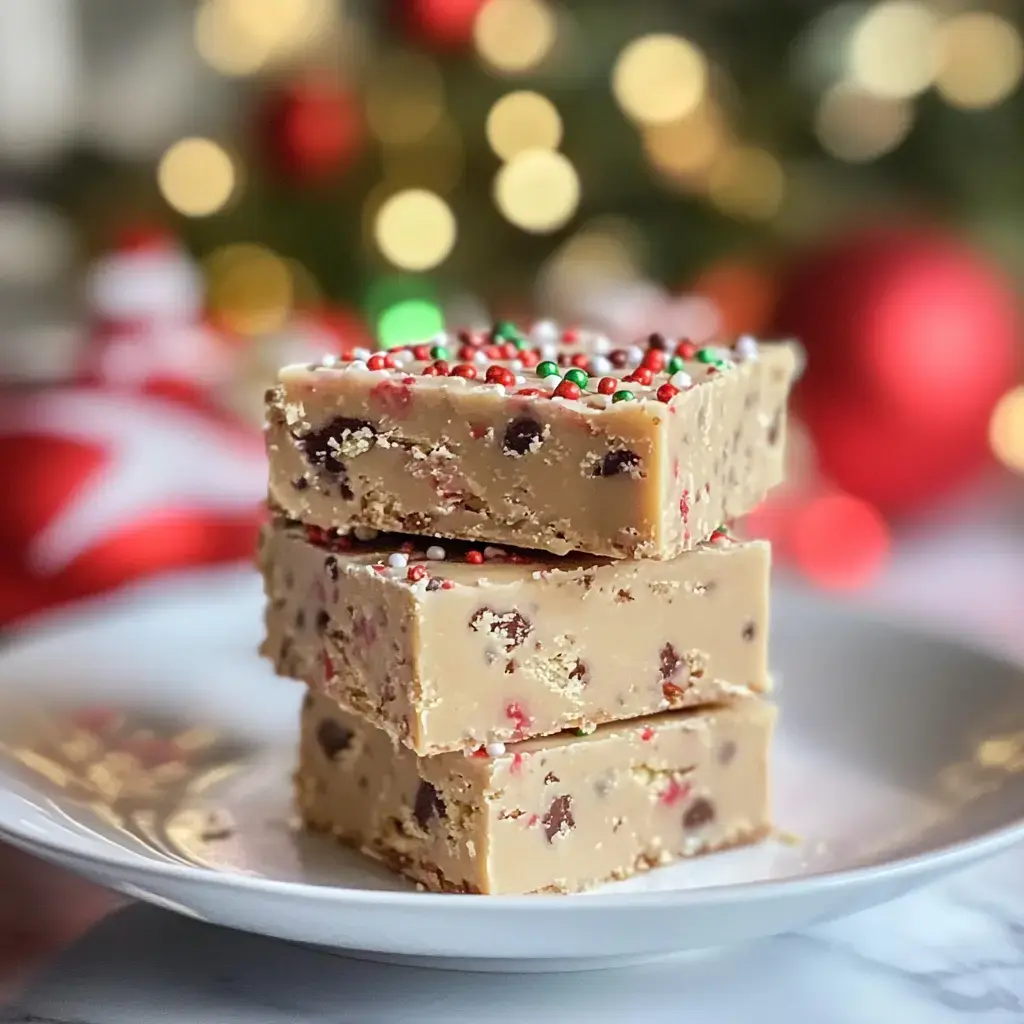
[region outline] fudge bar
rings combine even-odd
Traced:
[[[653,336],[646,345],[608,351],[606,338],[574,332],[567,343],[534,346],[506,324],[485,336],[462,332],[463,340],[375,353],[354,352],[359,358],[285,367],[267,397],[270,500],[290,517],[321,528],[363,527],[541,549],[561,555],[574,550],[615,557],[668,559],[696,546],[724,521],[750,512],[783,477],[787,398],[796,369],[797,348],[788,344],[760,345],[746,337],[733,348],[703,347]]]
[[[281,674],[298,678],[369,720],[423,756],[509,741],[679,708],[742,698],[768,690],[767,650],[770,547],[762,541],[739,542],[722,530],[702,546],[671,561],[625,560],[497,549],[384,534],[365,542],[279,519],[264,527],[259,556],[267,593],[266,636],[262,649]]]
[[[297,801],[305,823],[373,856],[431,890],[466,893],[572,892],[627,876],[673,860],[762,838],[769,829],[767,757],[775,708],[761,701],[746,701],[732,707],[665,714],[602,727],[588,736],[561,735],[518,743],[496,757],[451,753],[425,759],[392,744],[387,735],[323,697],[308,695],[302,711],[300,760],[296,778]]]

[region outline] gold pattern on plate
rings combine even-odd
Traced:
[[[203,852],[210,844],[229,840],[233,831],[229,815],[212,800],[217,787],[233,779],[252,753],[238,742],[205,725],[178,722],[148,714],[135,715],[101,707],[86,707],[69,712],[4,714],[4,735],[0,736],[0,756],[31,777],[62,813],[85,828],[117,831],[170,863],[209,864]]]

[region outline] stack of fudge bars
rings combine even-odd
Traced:
[[[306,683],[295,792],[304,825],[332,834],[432,890],[465,893],[574,892],[683,857],[761,839],[770,827],[767,766],[775,710],[766,700],[769,545],[738,540],[724,524],[750,511],[783,476],[787,400],[797,361],[797,347],[743,339],[725,348],[651,336],[644,344],[615,349],[601,335],[542,322],[525,332],[508,323],[385,352],[349,351],[320,363],[283,368],[267,397],[270,517],[259,550],[267,600],[264,652],[280,673]]]

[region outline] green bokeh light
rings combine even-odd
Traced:
[[[444,328],[444,316],[437,304],[425,299],[409,299],[396,303],[383,311],[378,319],[377,332],[381,346],[387,348],[405,344],[426,341]]]

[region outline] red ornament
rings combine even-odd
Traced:
[[[486,0],[397,0],[394,9],[410,34],[436,47],[446,49],[461,49],[471,41],[476,17]]]
[[[994,267],[965,245],[935,231],[902,227],[866,229],[804,255],[784,279],[774,332],[801,337],[809,353],[807,368],[794,402],[813,436],[822,473],[846,491],[889,514],[910,513],[950,495],[989,463],[988,423],[996,401],[1015,382],[1020,321],[1013,291]]]
[[[364,131],[357,100],[349,93],[327,83],[301,83],[271,95],[266,101],[259,125],[263,136],[263,145],[269,164],[291,181],[302,184],[314,184],[335,178],[350,164],[363,145]]]
[[[258,430],[246,428],[195,391],[188,399],[180,387],[177,396],[120,392],[101,386],[67,386],[0,398],[0,461],[16,487],[9,493],[0,522],[0,623],[8,623],[59,604],[107,591],[125,584],[181,568],[250,558],[256,540],[265,490],[265,462]]]

